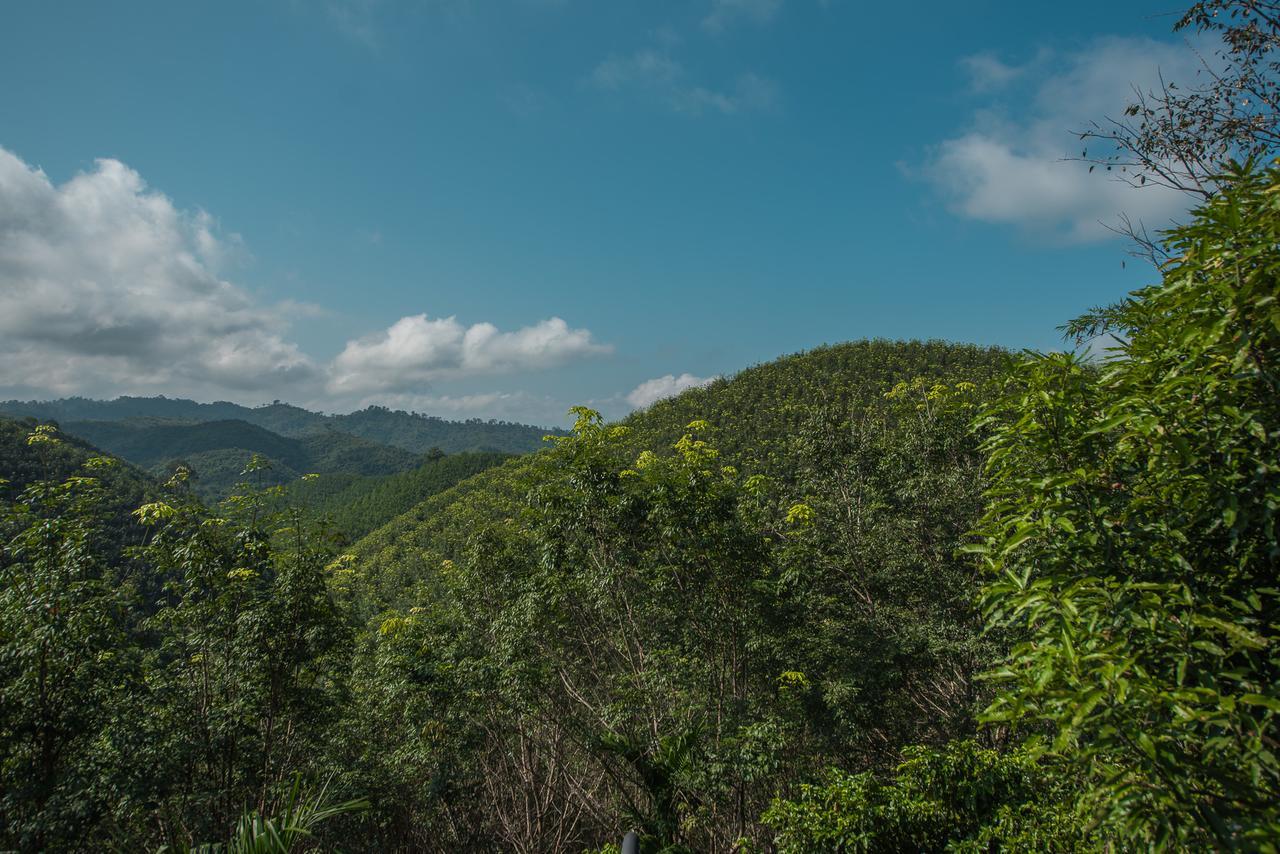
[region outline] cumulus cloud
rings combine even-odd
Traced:
[[[284,336],[289,307],[262,305],[218,274],[228,255],[235,252],[237,240],[220,238],[210,215],[180,211],[165,195],[148,188],[138,173],[115,159],[101,159],[92,169],[57,186],[41,171],[0,147],[0,386],[66,394],[84,390],[148,392],[218,388],[250,392],[271,387],[306,385],[318,375],[316,365]]]
[[[637,91],[654,97],[674,111],[696,116],[709,112],[727,115],[766,110],[775,105],[778,99],[778,87],[772,80],[753,73],[742,73],[728,88],[710,88],[691,80],[682,64],[664,50],[644,49],[627,56],[612,56],[601,62],[588,78],[591,85],[602,91]]]
[[[1107,227],[1124,214],[1151,227],[1162,227],[1187,208],[1187,199],[1176,192],[1152,185],[1135,189],[1101,168],[1090,174],[1086,164],[1068,159],[1083,151],[1076,133],[1093,121],[1121,114],[1137,89],[1145,91],[1156,86],[1161,74],[1169,80],[1190,80],[1199,70],[1199,58],[1184,46],[1142,38],[1101,38],[1079,52],[1054,55],[1042,54],[1032,65],[1016,69],[987,54],[967,60],[976,88],[994,90],[1023,75],[1039,74],[1030,97],[1015,118],[992,106],[976,112],[969,129],[935,146],[922,174],[942,192],[957,213],[981,221],[1014,225],[1077,243],[1114,236]]]
[[[558,316],[512,332],[503,332],[489,322],[465,326],[452,317],[436,319],[420,314],[401,318],[388,329],[363,339],[350,341],[332,363],[328,387],[332,393],[345,395],[409,391],[439,380],[556,367],[575,359],[607,354],[612,348],[595,342],[589,330],[571,328]]]
[[[626,396],[626,401],[636,408],[645,408],[662,399],[674,396],[690,388],[706,386],[718,379],[718,376],[700,378],[687,372],[677,376],[670,374],[642,382]]]
[[[320,308],[290,302],[266,304],[223,277],[220,270],[242,251],[238,237],[220,235],[211,215],[181,210],[120,161],[105,159],[61,185],[0,147],[0,393],[24,398],[68,395],[167,394],[209,399],[224,397],[253,402],[284,396],[324,408],[397,402],[397,394],[422,394],[430,381],[544,369],[612,351],[584,329],[574,329],[558,316],[514,331],[502,331],[489,322],[464,326],[453,318],[406,317],[371,338],[351,340],[329,365],[318,364],[286,337],[289,320],[316,315]],[[424,409],[449,415],[528,418],[533,411],[559,421],[565,406],[519,393],[466,391],[418,398]]]
[[[713,0],[711,12],[703,19],[703,27],[712,32],[720,32],[728,26],[739,21],[747,21],[758,25],[768,23],[777,13],[782,5],[782,0]]]

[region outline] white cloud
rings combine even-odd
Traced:
[[[675,111],[697,116],[709,112],[727,115],[766,110],[774,106],[778,99],[778,86],[772,80],[753,73],[742,73],[729,88],[714,89],[692,81],[682,65],[664,50],[645,49],[628,56],[612,56],[601,62],[592,72],[588,80],[595,88],[606,91],[634,90],[648,93]]]
[[[712,10],[703,20],[703,27],[712,32],[719,32],[734,23],[744,20],[759,25],[769,23],[782,6],[782,0],[712,0]]]
[[[220,239],[210,215],[180,211],[165,195],[148,188],[138,173],[116,160],[102,159],[91,169],[56,187],[43,172],[0,147],[0,386],[65,394],[84,390],[150,392],[222,388],[250,392],[270,387],[306,385],[318,374],[314,363],[283,337],[288,306],[263,306],[218,274],[223,262],[238,251],[238,239]]]
[[[962,58],[959,63],[969,76],[971,88],[976,92],[989,92],[1003,88],[1027,72],[1027,67],[1009,65],[990,52],[983,52]]]
[[[677,376],[670,374],[642,382],[626,396],[626,400],[635,408],[645,408],[659,400],[674,396],[690,388],[706,386],[718,379],[718,376],[702,378],[687,373]]]
[[[490,323],[477,323],[467,328],[453,317],[434,319],[422,314],[404,317],[384,331],[360,340],[351,340],[331,364],[328,388],[332,393],[346,395],[412,391],[437,380],[550,368],[573,360],[610,353],[612,348],[596,343],[587,329],[571,329],[558,316],[512,332],[502,332]]]
[[[1090,174],[1086,164],[1068,159],[1082,154],[1078,133],[1091,122],[1121,115],[1135,88],[1145,91],[1157,85],[1160,75],[1173,80],[1190,80],[1199,69],[1198,57],[1184,46],[1140,38],[1106,37],[1077,52],[1058,55],[1041,54],[1031,65],[1015,70],[993,58],[969,58],[970,73],[993,89],[1015,77],[1035,71],[1042,74],[1020,118],[1011,118],[1001,110],[985,109],[974,114],[970,129],[937,145],[922,172],[950,201],[955,212],[985,222],[1009,224],[1079,243],[1114,236],[1107,226],[1115,224],[1122,213],[1153,228],[1163,227],[1188,207],[1187,199],[1174,191],[1152,185],[1135,189],[1101,167]]]
[[[70,395],[164,394],[207,399],[229,398],[249,403],[282,397],[327,409],[379,403],[402,406],[407,392],[416,393],[421,408],[451,417],[493,417],[560,422],[567,405],[513,391],[423,396],[425,383],[546,368],[612,351],[584,329],[572,329],[558,316],[508,333],[487,322],[465,327],[453,318],[405,317],[377,336],[351,341],[329,365],[320,365],[286,338],[288,320],[325,314],[321,307],[289,302],[265,304],[220,275],[220,268],[243,251],[237,236],[221,237],[211,215],[181,210],[126,165],[109,158],[60,185],[0,147],[0,396],[42,397]]]

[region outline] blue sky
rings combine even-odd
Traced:
[[[1079,151],[1071,130],[1123,108],[1131,85],[1195,72],[1192,51],[1170,32],[1178,6],[1148,2],[863,4],[847,0],[591,0],[258,0],[250,3],[43,2],[8,7],[0,37],[0,289],[0,397],[160,393],[255,403],[278,398],[333,411],[377,402],[443,415],[560,423],[569,404],[592,403],[613,416],[690,383],[821,344],[865,337],[938,338],[1036,348],[1059,347],[1058,325],[1092,305],[1116,299],[1154,276],[1099,224],[1124,210],[1157,227],[1177,216],[1184,201],[1158,190],[1132,190],[1059,158]]]

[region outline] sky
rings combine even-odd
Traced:
[[[559,426],[577,403],[617,417],[682,389],[789,353],[858,338],[941,339],[1044,350],[1063,346],[1058,326],[1092,306],[1113,301],[1156,277],[1109,228],[1123,212],[1155,229],[1182,217],[1187,200],[1161,188],[1133,189],[1074,160],[1083,148],[1075,131],[1122,112],[1134,88],[1195,75],[1196,52],[1173,28],[1179,0],[874,4],[843,0],[289,0],[100,3],[47,0],[7,5],[0,37],[0,325],[0,399],[155,394],[256,404],[278,399],[334,413],[377,403],[449,418],[493,418]]]

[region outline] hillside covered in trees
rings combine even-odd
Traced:
[[[259,484],[287,484],[308,473],[347,474],[358,476],[389,475],[407,470],[419,464],[418,454],[332,431],[311,434],[298,439],[284,437],[243,421],[187,423],[148,419],[131,419],[119,422],[84,421],[60,423],[60,429],[163,477],[179,464],[192,471],[192,484],[199,495],[215,501],[228,495],[242,478],[241,474],[254,456],[262,458],[271,467],[258,469],[255,478]]]
[[[629,832],[643,853],[1280,851],[1280,160],[1275,139],[1280,6],[1221,0],[1195,4],[1178,26],[1224,33],[1224,68],[1201,90],[1167,89],[1104,132],[1133,158],[1117,163],[1197,196],[1186,224],[1134,239],[1157,263],[1146,286],[1064,324],[1067,347],[1039,353],[940,341],[856,340],[795,353],[689,389],[612,422],[587,406],[532,454],[426,445],[427,437],[504,436],[519,446],[531,428],[493,423],[455,425],[384,408],[330,417],[279,404],[256,409],[151,398],[4,405],[0,425],[0,849],[23,851],[617,852]],[[1276,108],[1261,121],[1229,121],[1240,91]]]
[[[360,514],[363,522],[339,525],[347,533],[367,531],[406,509],[415,496],[419,500],[433,493],[436,475],[411,475],[379,489],[371,499],[375,479],[415,471],[441,454],[468,452],[472,455],[443,467],[451,471],[474,473],[480,461],[541,449],[544,435],[564,432],[495,421],[454,422],[375,406],[345,415],[324,415],[281,403],[251,409],[226,402],[206,404],[179,399],[122,397],[110,402],[73,398],[47,402],[0,402],[0,415],[38,419],[55,425],[62,431],[164,479],[179,465],[187,469],[190,485],[201,498],[215,502],[227,496],[242,482],[245,468],[256,456],[253,481],[260,486],[292,484],[305,474],[324,474],[327,486],[311,486],[311,492],[333,493],[338,482],[343,488],[359,486],[351,496],[364,510],[342,507],[345,515]],[[415,483],[431,489],[413,493]],[[374,506],[386,508],[385,512],[371,513]],[[402,496],[386,504],[393,493]]]
[[[1240,172],[1191,227],[1172,234],[1166,279],[1084,325],[1121,330],[1121,357],[1102,363],[933,342],[853,342],[787,357],[683,394],[613,425],[582,408],[574,431],[532,457],[438,456],[409,475],[413,488],[353,479],[242,491],[212,510],[194,500],[181,469],[163,486],[36,421],[4,421],[3,684],[5,789],[0,798],[6,844],[21,848],[180,846],[224,838],[245,814],[270,822],[289,797],[304,797],[317,843],[347,850],[585,850],[606,847],[634,828],[652,850],[727,850],[749,844],[779,850],[1104,850],[1110,846],[1261,847],[1279,831],[1280,771],[1270,747],[1276,731],[1277,382],[1274,365],[1278,214],[1271,201],[1280,173]],[[368,526],[356,508],[382,489],[390,505],[417,491],[434,494],[345,550],[325,519],[349,508],[347,534]],[[140,504],[125,522],[120,501]]]
[[[562,431],[501,421],[474,419],[453,422],[432,416],[375,406],[351,413],[329,415],[278,402],[258,407],[247,407],[228,402],[200,403],[190,400],[159,397],[121,397],[111,401],[71,398],[49,401],[0,401],[0,415],[36,418],[61,424],[73,422],[114,422],[149,419],[189,423],[240,421],[289,438],[302,438],[322,432],[337,432],[421,454],[435,447],[447,453],[466,451],[493,451],[507,453],[522,453],[540,449],[543,435]]]
[[[426,454],[415,468],[382,477],[358,475],[344,472],[310,477],[293,482],[281,497],[284,503],[301,507],[314,517],[325,519],[340,536],[352,542],[408,511],[424,500],[507,460],[511,455],[483,452],[460,453],[448,455],[438,452]]]

